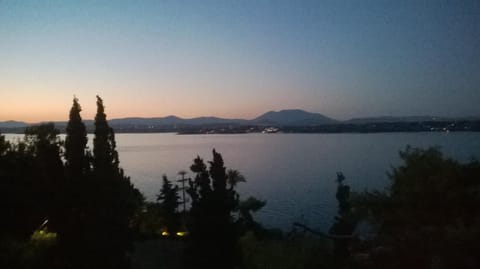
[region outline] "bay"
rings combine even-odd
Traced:
[[[121,165],[134,184],[150,201],[154,201],[161,186],[161,178],[164,173],[172,180],[178,179],[177,171],[184,170],[188,172],[193,159],[198,155],[206,161],[211,160],[213,147],[222,154],[226,167],[239,170],[246,178],[248,182],[239,184],[238,189],[243,199],[252,196],[267,201],[267,205],[254,217],[268,228],[290,229],[293,222],[302,222],[321,231],[327,231],[332,222],[337,209],[335,197],[336,185],[335,181],[337,172],[343,172],[349,185],[356,191],[367,189],[383,189],[390,183],[386,172],[402,163],[397,152],[408,146],[421,147],[438,146],[448,156],[463,162],[480,157],[480,133],[463,132],[447,133],[389,133],[367,134],[240,134],[218,135],[178,135],[171,133],[133,134],[117,134],[116,139]],[[13,140],[22,136],[7,134],[6,139]],[[90,148],[93,137],[89,135]],[[192,172],[186,175],[192,177]]]

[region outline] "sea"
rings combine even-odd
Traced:
[[[337,202],[335,198],[337,172],[342,172],[346,178],[346,182],[354,191],[373,190],[386,190],[390,183],[388,172],[402,163],[398,153],[408,146],[425,148],[434,146],[439,147],[446,156],[465,162],[475,158],[480,158],[480,133],[470,132],[422,132],[420,133],[322,134],[262,134],[258,133],[242,134],[178,135],[174,133],[117,134],[116,139],[121,165],[135,186],[143,193],[147,200],[154,201],[161,187],[163,174],[173,181],[180,179],[178,172],[183,170],[187,172],[186,177],[194,177],[190,170],[193,159],[199,156],[207,163],[211,160],[213,149],[222,154],[227,169],[236,169],[246,178],[246,182],[238,184],[237,188],[242,200],[252,196],[267,202],[265,207],[255,214],[255,219],[268,228],[275,228],[288,231],[292,228],[292,223],[299,222],[320,231],[326,232],[332,224],[337,210]],[[18,140],[23,135],[5,134],[8,140]],[[94,137],[89,135],[90,148]]]

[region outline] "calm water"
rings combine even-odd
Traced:
[[[207,160],[211,160],[211,151],[213,147],[223,155],[226,166],[240,171],[247,179],[247,183],[241,183],[238,188],[243,198],[253,195],[258,198],[267,200],[267,206],[256,216],[258,220],[269,227],[289,229],[293,221],[301,221],[312,227],[326,231],[331,224],[336,211],[335,184],[336,172],[341,170],[354,190],[373,188],[383,189],[388,183],[387,171],[400,163],[398,151],[409,145],[423,147],[439,145],[447,155],[462,161],[467,161],[473,156],[480,158],[480,133],[389,133],[387,134],[250,134],[228,135],[187,135],[165,134],[117,134],[117,142],[121,165],[134,183],[148,199],[153,200],[161,185],[161,177],[164,173],[171,179],[178,179],[177,172],[183,169],[188,171],[193,159],[198,155]],[[7,135],[11,139],[16,135]]]

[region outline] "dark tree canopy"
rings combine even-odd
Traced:
[[[167,231],[171,234],[175,234],[179,228],[180,222],[179,215],[177,211],[177,208],[180,203],[179,200],[178,190],[178,186],[173,186],[171,182],[168,179],[166,175],[163,175],[162,180],[163,178],[163,183],[160,192],[157,196],[157,201],[159,201],[160,213],[166,223]]]
[[[4,137],[0,135],[0,202],[1,208],[0,235],[0,268],[31,268],[26,265],[30,263],[35,264],[36,268],[49,268],[52,259],[44,259],[44,262],[36,262],[37,253],[29,248],[30,237],[42,224],[48,222],[51,229],[57,229],[59,225],[60,213],[59,194],[63,187],[64,175],[63,164],[60,157],[60,150],[61,144],[57,136],[58,132],[51,123],[27,128],[25,137],[22,141],[11,143],[5,141]],[[28,251],[31,253],[27,259],[24,254]]]
[[[58,136],[59,132],[52,123],[33,126],[26,129],[24,139],[15,143],[9,143],[0,134],[0,199],[2,219],[0,223],[0,268],[63,268],[75,269],[96,268],[128,268],[133,239],[130,224],[133,216],[143,201],[143,197],[120,168],[114,133],[107,122],[102,99],[97,96],[97,115],[95,119],[95,133],[93,157],[87,147],[87,134],[85,126],[80,115],[81,109],[78,99],[74,98],[66,131],[66,139],[64,145]],[[34,235],[42,236],[45,231],[53,232],[54,246],[48,249],[41,249],[31,242]],[[44,255],[42,262],[37,262],[36,258],[39,254]]]
[[[266,202],[258,199],[254,197],[250,197],[245,200],[240,201],[238,208],[239,208],[239,214],[238,223],[241,229],[241,232],[244,233],[247,231],[252,231],[258,236],[263,236],[265,233],[265,231],[261,224],[255,221],[252,213],[256,212],[263,208],[266,204]]]
[[[479,212],[480,202],[480,164],[477,160],[464,164],[445,157],[437,148],[418,149],[408,147],[399,154],[403,161],[402,165],[396,168],[389,174],[392,182],[390,188],[384,192],[365,192],[357,195],[355,206],[364,212],[365,219],[370,221],[377,231],[377,236],[373,242],[373,246],[384,251],[371,255],[380,267],[397,268],[431,268],[436,266],[440,268],[471,268],[480,266],[480,261],[478,257],[478,241],[480,237],[480,216]]]
[[[27,130],[27,141],[32,141],[32,152],[42,157],[42,161],[37,164],[41,167],[48,167],[49,174],[45,177],[50,180],[59,179],[59,184],[50,184],[45,187],[45,193],[52,192],[57,193],[52,200],[57,205],[47,217],[52,217],[52,226],[58,234],[59,265],[71,268],[125,268],[129,266],[128,253],[131,249],[132,237],[130,226],[130,221],[141,202],[141,194],[136,190],[120,168],[113,130],[109,127],[104,110],[102,98],[97,97],[97,114],[95,118],[95,132],[93,157],[87,147],[87,138],[86,129],[80,115],[81,108],[78,99],[74,99],[66,131],[65,150],[65,179],[62,184],[62,173],[57,171],[62,166],[58,159],[60,154],[58,141],[56,137],[58,133],[49,125]]]
[[[334,239],[334,255],[337,267],[342,268],[350,256],[349,250],[351,239],[347,238],[353,234],[356,224],[352,212],[352,207],[350,197],[350,187],[344,183],[345,177],[340,171],[337,175],[337,185],[336,198],[338,202],[338,211],[334,223],[330,229],[330,233]]]
[[[2,215],[0,223],[0,239],[11,238],[21,240],[28,238],[36,226],[40,224],[44,216],[41,208],[35,200],[39,198],[38,192],[35,190],[37,177],[35,167],[35,158],[33,153],[25,142],[20,142],[15,144],[5,141],[4,137],[0,135],[0,202],[2,211]],[[0,253],[2,250],[0,245],[0,247]]]
[[[58,136],[60,132],[55,127],[53,123],[49,123],[27,128],[25,132],[25,140],[30,150],[34,156],[34,167],[38,179],[35,180],[35,188],[37,192],[42,194],[43,198],[39,199],[45,220],[49,221],[49,227],[55,230],[61,225],[62,217],[61,213],[63,205],[61,192],[65,190],[65,180],[63,163],[61,158],[62,148],[62,142]]]
[[[65,164],[67,175],[70,177],[80,177],[86,173],[89,168],[89,163],[86,150],[88,140],[85,126],[80,115],[81,107],[76,96],[73,100],[73,104],[70,111],[69,120],[66,128],[65,151]]]
[[[203,160],[198,156],[192,161],[194,162],[191,166],[191,170],[195,175],[194,181],[190,182],[191,188],[189,189],[189,193],[192,197],[192,203],[198,203],[201,198],[204,203],[209,198],[209,194],[213,191],[210,185],[210,178],[205,164]]]
[[[199,268],[233,268],[239,264],[240,256],[238,245],[239,229],[233,218],[233,213],[238,210],[238,196],[233,188],[227,189],[227,181],[228,179],[222,156],[213,149],[213,160],[209,162],[210,166],[208,172],[202,159],[198,157],[194,159],[194,163],[191,167],[192,172],[196,173],[194,181],[190,181],[190,186],[188,192],[192,199],[192,204],[190,212],[191,218],[189,229],[191,233],[192,245],[190,249],[190,254],[192,255],[191,266]]]
[[[209,162],[210,166],[210,170],[209,170],[211,178],[212,178],[212,183],[213,191],[216,193],[220,194],[224,194],[225,193],[227,181],[226,168],[225,168],[222,156],[213,149],[212,154],[213,152],[213,160]]]
[[[116,150],[116,145],[114,133],[112,128],[108,124],[102,99],[97,95],[97,112],[95,118],[95,132],[94,130],[95,137],[93,141],[94,148],[93,149],[93,153],[94,159],[93,164],[94,168],[97,173],[114,173],[118,172],[119,168],[119,163],[118,154]]]
[[[95,117],[95,123],[93,157],[93,169],[90,182],[92,188],[90,192],[91,200],[89,211],[93,222],[88,227],[90,233],[87,237],[96,243],[91,245],[92,257],[96,265],[102,268],[124,268],[129,267],[129,260],[128,253],[132,247],[132,233],[129,224],[142,199],[138,190],[134,188],[130,181],[129,177],[125,176],[123,171],[119,166],[119,161],[113,129],[108,124],[104,109],[103,100],[97,95],[97,113]]]

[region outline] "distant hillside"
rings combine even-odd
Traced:
[[[464,117],[452,118],[428,116],[414,116],[400,117],[384,116],[378,117],[356,118],[344,121],[338,121],[318,113],[313,113],[298,109],[287,109],[289,110],[270,111],[250,120],[242,119],[230,119],[214,117],[200,117],[184,119],[173,115],[162,117],[143,118],[137,117],[122,118],[109,120],[110,125],[118,132],[176,132],[180,130],[195,130],[214,129],[226,131],[256,127],[261,129],[267,127],[290,127],[294,128],[303,127],[314,128],[318,127],[325,128],[329,126],[340,125],[359,125],[402,123],[454,122],[465,121],[476,122],[480,121],[480,117]],[[13,120],[0,122],[0,132],[5,133],[23,133],[25,128],[31,125],[35,125],[40,123],[31,124]],[[67,126],[67,121],[56,121],[55,124],[57,128],[63,132]],[[94,120],[83,120],[89,132],[93,132],[94,126]]]
[[[297,109],[290,109],[292,110],[271,111],[264,114],[252,120],[252,122],[256,124],[269,125],[292,126],[305,126],[318,125],[335,124],[339,122],[335,120],[318,113],[312,113]]]
[[[6,121],[0,122],[0,128],[23,128],[28,126],[29,124],[24,122],[16,121],[15,121],[9,120],[11,121]]]
[[[398,117],[390,116],[381,116],[378,117],[354,118],[343,122],[349,124],[356,124],[379,123],[385,123],[408,122],[429,122],[452,121],[463,121],[461,120],[469,121],[473,121],[480,120],[480,117],[466,117],[450,118],[446,117],[424,116],[406,116],[402,117],[396,116]]]
[[[228,119],[213,117],[199,117],[195,118],[185,119],[175,116],[169,116],[165,117],[145,118],[133,118],[113,119],[109,121],[109,122],[112,127],[119,126],[127,126],[125,125],[134,126],[159,126],[192,125],[194,126],[199,125],[224,124],[246,124],[249,122],[247,120],[237,119]]]

